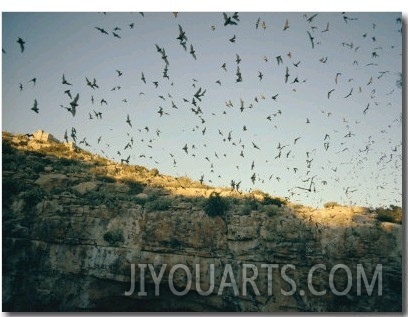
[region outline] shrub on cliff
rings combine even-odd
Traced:
[[[337,206],[341,206],[336,202],[327,202],[324,204],[324,208],[327,209],[331,208],[332,209]]]
[[[286,205],[286,201],[280,198],[273,198],[266,194],[267,195],[264,195],[262,203],[264,205],[275,205],[279,207],[283,206],[281,205]]]
[[[129,191],[128,194],[135,195],[136,195],[143,192],[144,186],[144,185],[137,181],[133,180],[125,180],[124,183],[129,187]]]
[[[45,162],[42,160],[30,160],[28,167],[32,171],[36,173],[39,173],[44,171],[45,166]]]
[[[209,217],[214,217],[218,216],[222,217],[225,216],[229,208],[229,206],[226,200],[222,197],[221,197],[219,193],[213,192],[209,197],[206,204],[204,208],[206,213]]]
[[[244,201],[244,203],[240,205],[239,206],[238,210],[240,215],[250,215],[253,209],[251,203],[248,201]]]
[[[114,183],[116,182],[115,178],[112,177],[107,175],[97,175],[97,177],[96,177],[98,181],[105,183]]]
[[[123,243],[124,241],[123,231],[119,229],[117,229],[115,230],[109,231],[105,233],[103,237],[105,241],[109,243],[111,245],[117,246],[119,243]]]
[[[273,217],[279,214],[281,211],[280,207],[276,205],[266,205],[262,206],[261,210],[269,216],[267,217]]]
[[[397,206],[391,205],[387,208],[380,207],[382,208],[377,208],[374,210],[377,214],[376,219],[383,222],[390,222],[395,223],[402,224],[402,208]]]
[[[152,168],[154,169],[150,170],[150,174],[153,178],[154,177],[159,175],[159,170],[156,168]]]
[[[164,211],[169,209],[172,203],[172,201],[170,198],[158,196],[153,199],[149,199],[149,201],[145,203],[145,206],[148,211]]]
[[[25,206],[24,210],[27,212],[31,212],[33,211],[35,206],[44,199],[44,194],[45,196],[44,190],[37,186],[32,186],[26,190],[23,194],[22,196],[24,200],[25,204]]]

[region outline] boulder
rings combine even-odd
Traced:
[[[66,175],[62,174],[50,173],[52,174],[43,174],[34,182],[42,188],[47,191],[51,191],[53,188],[58,187],[62,187],[67,186],[69,182],[69,178]]]
[[[77,185],[72,187],[73,190],[81,195],[83,195],[86,193],[94,190],[97,189],[98,185],[96,182],[92,182],[90,181],[88,182],[83,182]]]

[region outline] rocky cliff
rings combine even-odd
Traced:
[[[328,209],[315,209],[283,202],[261,194],[243,194],[228,189],[212,188],[186,178],[176,179],[142,167],[117,164],[74,147],[62,143],[3,133],[3,200],[2,219],[3,241],[3,311],[244,311],[248,312],[299,311],[402,311],[402,229],[400,224],[378,221],[369,208],[336,206]],[[209,194],[218,192],[228,208],[220,215],[208,216]],[[150,269],[163,272],[158,294]],[[211,265],[213,265],[214,289],[206,296],[200,295],[196,282],[200,278],[199,289],[206,292],[211,286]],[[130,290],[132,263],[135,268],[135,291],[130,295],[124,294]],[[186,266],[191,272],[191,284],[187,278]],[[139,264],[146,264],[143,277]],[[185,294],[176,296],[185,289]]]

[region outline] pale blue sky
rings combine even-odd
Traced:
[[[171,13],[147,13],[143,16],[135,13],[3,13],[3,70],[2,129],[18,133],[32,132],[40,128],[50,132],[62,140],[65,131],[75,126],[79,142],[85,137],[90,147],[81,146],[94,153],[103,153],[117,161],[130,155],[130,163],[159,168],[159,172],[176,176],[186,175],[197,180],[203,175],[206,183],[227,187],[233,178],[245,191],[255,188],[305,204],[320,205],[329,200],[346,204],[375,205],[401,204],[402,192],[402,91],[395,85],[402,68],[402,39],[397,20],[401,13],[345,13],[350,19],[346,24],[341,13],[319,13],[310,24],[307,20],[314,13],[239,13],[239,24],[224,26],[223,12],[201,13],[181,13],[176,17]],[[73,96],[80,93],[76,117],[58,105],[69,106],[70,98],[63,92],[69,88]],[[200,118],[191,111],[193,96],[200,86],[207,91],[198,104],[203,113]],[[169,61],[168,72],[170,79],[162,78],[164,63],[154,44],[165,49]],[[187,53],[179,43],[179,23],[187,35]],[[241,57],[240,69],[243,81],[236,84],[236,53]],[[100,88],[94,90],[86,85],[85,77],[95,78]],[[309,187],[309,177],[313,177],[316,192],[310,193],[297,187]],[[103,112],[102,120],[88,118],[94,110]],[[21,36],[26,43],[22,54],[16,40]],[[31,111],[34,99],[38,99],[39,115]],[[190,44],[195,47],[197,61],[189,54]],[[73,86],[61,85],[62,73]],[[134,141],[132,149],[123,150],[132,136]],[[307,30],[315,39],[315,49],[311,47]],[[118,26],[120,39],[113,37],[112,30]],[[162,117],[156,112],[161,108],[170,114]],[[101,34],[95,27],[104,28],[110,35]],[[287,66],[290,74],[286,85],[284,79]],[[125,123],[128,113],[132,122],[132,128]],[[35,86],[28,82],[35,76],[38,80]],[[244,102],[244,111],[239,110],[241,97]],[[186,143],[189,149],[188,156],[182,149]],[[254,172],[257,177],[254,185],[250,180]],[[233,104],[232,109],[225,106],[229,99]],[[276,56],[282,56],[282,63],[278,65]],[[348,98],[344,98],[352,88],[354,93]],[[147,85],[140,80],[143,71]],[[105,99],[109,105],[100,105],[101,99]],[[279,144],[284,146],[279,159]],[[223,141],[231,131],[232,139]],[[264,74],[261,82],[258,77],[259,71]],[[287,19],[290,27],[283,31]],[[226,72],[220,67],[224,62],[227,68]],[[123,71],[123,75],[119,77],[115,70]],[[328,100],[327,92],[335,88]],[[335,84],[336,73],[342,73]],[[253,148],[252,142],[259,146],[260,150]],[[300,83],[291,83],[297,76]],[[236,43],[229,41],[235,34]],[[259,17],[259,29],[254,27]],[[153,81],[158,81],[158,88],[154,87]],[[178,109],[172,108],[172,101],[177,105]],[[110,90],[121,85],[121,90]],[[264,20],[267,29],[261,28]],[[24,86],[20,93],[19,82]],[[312,160],[309,168],[306,159]],[[96,102],[92,106],[91,95]],[[172,154],[177,163],[174,167]],[[369,109],[363,113],[369,102]],[[270,97],[277,95],[276,101]]]

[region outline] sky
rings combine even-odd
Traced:
[[[2,12],[2,111],[2,130],[17,133],[30,133],[42,128],[62,141],[66,130],[70,141],[72,128],[76,128],[77,144],[88,151],[105,156],[118,162],[129,157],[129,163],[158,169],[161,173],[176,176],[187,176],[214,186],[229,186],[232,179],[244,192],[258,188],[274,196],[286,197],[292,202],[315,206],[331,201],[347,205],[381,206],[402,203],[402,90],[398,83],[402,69],[401,12],[344,13],[340,12],[240,12],[232,25],[224,25],[223,11],[211,12],[155,12],[88,13],[80,12]],[[67,109],[72,101],[65,90],[70,90],[73,99],[79,93],[75,117]],[[166,64],[156,46],[165,51],[169,78],[162,77]],[[179,25],[185,33],[186,51],[181,44]],[[86,79],[95,80],[99,88],[87,86]],[[25,41],[23,53],[17,40],[20,36]],[[40,112],[31,111],[35,99]],[[195,49],[196,60],[190,53],[190,45]],[[243,80],[237,82],[237,67]],[[62,84],[62,75],[71,85]],[[96,118],[95,113],[102,112],[102,118]],[[108,34],[101,33],[96,27],[106,30]],[[235,12],[224,12],[231,18]],[[146,83],[141,80],[143,72]],[[126,121],[129,115],[131,126]]]

